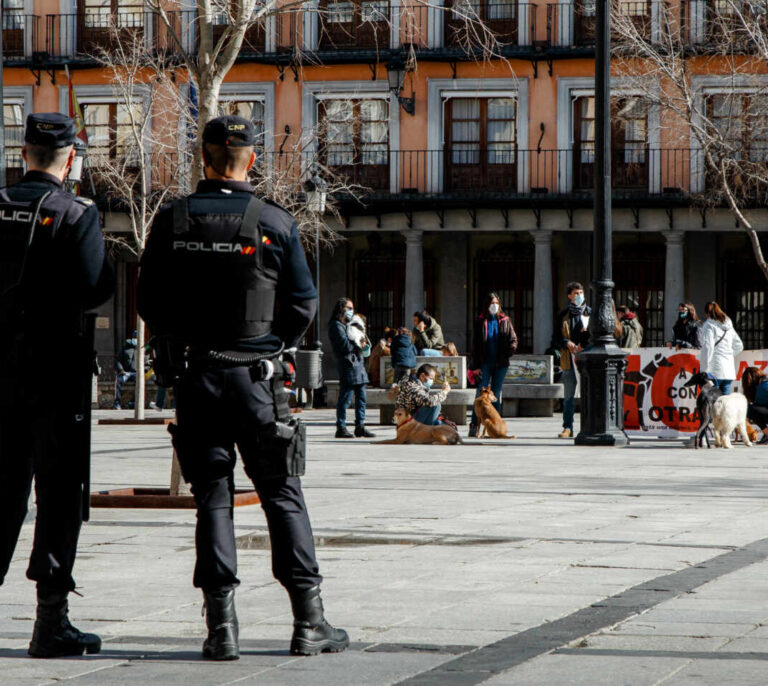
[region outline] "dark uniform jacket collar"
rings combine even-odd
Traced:
[[[244,192],[253,193],[254,189],[252,185],[245,181],[204,179],[198,182],[196,193],[204,193],[219,192],[223,190],[228,190],[234,192]]]
[[[31,170],[25,174],[21,181],[24,182],[40,182],[53,184],[60,188],[63,188],[63,181],[57,177],[49,173],[36,170]]]

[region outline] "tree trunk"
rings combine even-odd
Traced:
[[[192,192],[194,192],[198,182],[204,178],[202,159],[202,136],[205,123],[218,116],[218,107],[221,84],[221,78],[215,77],[213,78],[202,78],[198,79],[199,91],[198,127],[195,145],[196,151],[192,172]]]
[[[135,394],[134,397],[134,416],[136,420],[143,420],[145,417],[145,358],[144,349],[145,327],[144,322],[139,316],[137,319],[137,332],[136,369]]]

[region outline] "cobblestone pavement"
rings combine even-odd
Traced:
[[[204,632],[200,594],[192,586],[194,513],[188,510],[94,509],[82,533],[76,576],[83,598],[71,597],[71,618],[81,629],[101,633],[105,645],[100,655],[60,660],[32,660],[25,655],[34,619],[34,586],[23,577],[33,531],[26,523],[7,582],[0,590],[0,684],[280,684],[302,685],[455,684],[768,684],[768,451],[762,447],[693,451],[678,442],[639,441],[624,449],[581,449],[557,438],[559,419],[510,419],[516,441],[480,441],[461,447],[371,445],[367,440],[334,441],[332,412],[305,412],[310,434],[310,460],[304,486],[317,540],[328,619],[349,631],[354,644],[344,654],[295,659],[287,653],[292,623],[287,595],[271,576],[265,522],[258,506],[239,507],[235,515],[240,548],[240,587],[237,593],[243,658],[228,664],[205,663],[199,655]],[[93,489],[168,486],[171,447],[163,426],[94,426]],[[394,436],[394,427],[378,427],[379,438]],[[249,484],[240,470],[237,486]]]

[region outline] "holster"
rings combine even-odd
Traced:
[[[285,352],[280,358],[274,360],[275,372],[270,381],[275,411],[276,422],[260,428],[258,436],[259,451],[253,467],[256,477],[265,479],[304,476],[306,466],[306,428],[300,419],[290,414],[289,395],[288,389],[295,378],[295,367],[292,356]]]
[[[155,336],[149,342],[152,367],[156,381],[156,385],[163,388],[169,388],[177,384],[187,368],[186,346],[183,342],[169,336]]]

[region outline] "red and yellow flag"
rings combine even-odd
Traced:
[[[83,116],[81,108],[80,108],[71,78],[69,76],[69,116],[75,121],[76,129],[76,134],[84,143],[88,144],[88,139]]]

